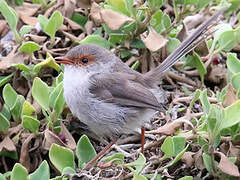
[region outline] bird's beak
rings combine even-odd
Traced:
[[[68,64],[73,64],[73,62],[70,58],[64,57],[56,57],[55,60],[57,63]]]

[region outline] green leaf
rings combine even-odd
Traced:
[[[46,27],[48,24],[49,20],[44,16],[40,14],[39,16],[38,14],[38,20],[43,31],[45,32]]]
[[[191,176],[186,176],[179,179],[180,180],[193,180],[193,177]]]
[[[238,101],[233,104],[225,108],[224,109],[224,119],[221,124],[219,128],[220,128],[221,131],[222,129],[230,127],[240,122],[240,110],[239,112],[240,106],[240,101]]]
[[[5,178],[9,178],[11,175],[11,171],[8,171],[3,174]]]
[[[149,7],[154,10],[157,9],[161,8],[166,2],[165,0],[147,0],[148,4]]]
[[[3,174],[0,173],[0,180],[6,180],[6,179]]]
[[[207,71],[200,57],[197,53],[196,54],[195,51],[193,56],[189,56],[187,57],[187,61],[185,65],[186,66],[188,66],[195,67],[198,71],[200,75],[201,80],[203,83],[204,79],[204,75],[208,72]]]
[[[27,41],[29,42],[26,42],[19,47],[19,50],[28,54],[32,54],[35,50],[36,51],[40,49],[40,46],[36,43],[32,41]]]
[[[198,0],[198,2],[196,6],[197,11],[198,10],[203,8],[211,2],[213,0]]]
[[[191,101],[189,107],[190,108],[192,108],[195,102],[199,99],[201,92],[199,89],[197,89],[194,94],[194,96]]]
[[[16,28],[17,28],[18,19],[18,15],[14,9],[8,6],[6,2],[4,0],[0,0],[0,11],[8,23],[14,34],[16,42],[20,43],[22,40]]]
[[[5,19],[8,23],[10,27],[12,30],[16,30],[17,25],[18,21],[18,16],[15,10],[9,6],[8,5],[4,0],[0,0],[0,11]]]
[[[63,88],[63,83],[58,84],[55,88],[54,88],[50,94],[49,99],[49,106],[53,108],[54,108],[56,104],[57,98],[61,92]]]
[[[67,175],[71,174],[75,174],[76,172],[73,168],[69,167],[65,167],[62,172],[62,175],[69,174]]]
[[[140,62],[137,60],[131,67],[131,69],[136,70],[137,70],[138,66],[139,68]]]
[[[51,37],[55,37],[55,35],[56,31],[60,28],[63,23],[63,18],[62,14],[58,11],[54,11],[54,12],[51,16],[48,22],[48,23],[45,28],[45,32]]]
[[[96,156],[96,152],[93,146],[90,141],[86,135],[82,135],[77,144],[76,154],[79,162],[79,168],[83,168],[84,164],[88,163],[90,161]]]
[[[84,27],[86,23],[88,20],[88,18],[78,13],[74,12],[71,18],[71,20],[72,20],[81,26]]]
[[[54,69],[59,72],[60,70],[61,72],[61,67],[57,64],[53,57],[48,53],[47,52],[47,56],[46,60],[43,61],[34,66],[33,70],[37,75],[41,69],[41,68],[45,66],[50,67]]]
[[[32,3],[37,4],[41,4],[41,1],[43,0],[32,0]]]
[[[116,164],[122,164],[124,161],[124,154],[120,153],[114,153],[113,155],[106,157],[102,160],[106,161],[104,162],[108,162],[112,160],[116,160],[113,162]]]
[[[63,87],[63,83],[59,83],[61,84],[57,85],[61,87],[60,91],[57,95],[56,99],[55,100],[54,109],[57,115],[60,115],[62,112],[65,106],[65,100],[63,96],[63,91],[64,93]]]
[[[155,12],[151,17],[150,24],[156,31],[156,32],[160,33],[163,29],[164,31],[163,18],[163,14],[162,10],[159,10]]]
[[[37,76],[34,80],[32,90],[32,95],[33,97],[41,107],[45,110],[47,110],[49,105],[49,92],[48,85],[39,78]]]
[[[232,30],[232,28],[230,24],[220,24],[216,26],[215,29],[216,29],[214,35],[214,41],[219,41],[221,34],[227,31]]]
[[[70,167],[74,169],[75,169],[74,154],[71,150],[64,147],[60,146],[56,144],[52,144],[49,151],[49,157],[52,164],[61,172],[62,172],[65,167]]]
[[[232,30],[232,28],[230,24],[221,24],[215,27],[215,29],[216,29],[214,34],[214,38],[212,44],[211,49],[212,51],[215,47],[221,36],[221,34],[229,30]]]
[[[203,111],[207,114],[209,114],[210,109],[210,105],[207,95],[207,90],[205,90],[201,93],[200,98],[200,99],[203,109]]]
[[[133,180],[147,180],[147,178],[142,175],[135,173],[133,175]]]
[[[25,129],[29,130],[34,133],[37,133],[39,129],[40,123],[37,119],[30,116],[24,115],[22,117],[22,124]]]
[[[2,109],[1,111],[2,115],[4,115],[6,119],[7,117],[7,120],[10,120],[11,118],[11,113],[9,107],[5,104],[4,104]]]
[[[125,0],[126,5],[125,6],[127,10],[130,14],[131,16],[136,17],[136,13],[137,11],[135,7],[134,9],[134,0]]]
[[[110,49],[110,43],[105,39],[98,35],[90,35],[88,36],[82,40],[77,43],[82,44],[95,44],[104,48],[109,49]]]
[[[163,17],[163,24],[166,30],[167,29],[171,26],[171,21],[170,17],[166,14],[164,14]]]
[[[208,154],[204,153],[203,152],[202,158],[203,156],[203,161],[205,166],[208,171],[208,172],[213,173],[212,163],[211,158]]]
[[[219,47],[218,48],[219,52],[221,50],[226,51],[230,51],[237,43],[237,37],[236,39],[235,34],[233,30],[229,30],[224,32],[220,35],[218,42]]]
[[[185,137],[175,136],[173,138],[172,136],[174,147],[174,156],[178,155],[184,148],[186,143],[186,138]]]
[[[13,72],[12,74],[11,74],[7,76],[0,76],[0,88],[2,86],[11,80],[14,74]]]
[[[187,150],[189,145],[187,145],[180,153],[176,155],[177,156],[173,159],[172,163],[169,164],[172,165],[179,161],[181,159],[183,155],[186,151]]]
[[[13,108],[10,109],[14,120],[17,122],[19,122],[21,117],[22,107],[23,104],[25,100],[23,96],[22,95],[18,95],[17,100]]]
[[[179,45],[181,42],[176,38],[169,38],[167,44],[167,49],[169,54],[173,52]]]
[[[133,33],[136,29],[136,25],[137,27],[136,22],[137,21],[133,21],[133,22],[126,24],[123,25],[120,29],[121,33],[124,34],[129,34],[127,35],[132,34],[132,31]],[[114,33],[118,33],[120,32],[116,32]]]
[[[208,146],[209,143],[204,137],[200,136],[199,135],[197,140],[199,144],[202,148],[204,151],[204,152],[208,152],[209,148],[209,144]]]
[[[50,171],[49,166],[46,160],[44,160],[40,165],[33,173],[29,175],[29,179],[32,180],[49,180],[50,178]]]
[[[18,155],[19,154],[15,151],[10,151],[12,152],[8,151],[1,151],[0,154],[0,156],[8,157],[15,160],[19,160]]]
[[[61,177],[63,176],[58,176],[50,179],[51,180],[66,180]]]
[[[173,160],[165,166],[159,169],[163,170],[173,165],[179,161],[182,157],[184,153],[185,153],[188,148],[189,145],[188,145],[178,154],[177,154]]]
[[[129,168],[131,170],[132,168],[130,167],[135,167],[135,169],[134,173],[138,174],[139,175],[142,171],[145,165],[146,161],[146,159],[142,153],[140,153],[138,159],[131,163],[126,164],[125,166]]]
[[[146,47],[143,42],[142,40],[138,39],[133,39],[130,43],[130,47],[139,49],[143,49],[146,48]]]
[[[9,129],[10,125],[10,123],[8,119],[1,113],[0,114],[0,132],[5,132]]]
[[[24,0],[14,0],[14,3],[18,6],[23,5]]]
[[[107,9],[111,9],[115,11],[119,12],[128,16],[130,16],[130,13],[129,13],[127,8],[125,7],[127,7],[124,0],[108,0],[107,3],[107,5],[104,5],[104,8]]]
[[[236,91],[237,92],[239,92],[240,86],[240,72],[238,73],[237,73],[232,76],[231,83]]]
[[[164,156],[166,158],[170,158],[174,156],[174,146],[172,137],[168,136],[164,141],[161,147],[161,150],[165,153]]]
[[[57,85],[61,83],[62,81],[63,83],[63,73],[62,72],[57,76],[56,81],[56,83]]]
[[[152,177],[156,178],[153,180],[162,180],[162,178],[161,174],[158,174],[157,176],[154,174],[145,174],[143,175],[149,179],[154,178]]]
[[[22,164],[16,163],[13,168],[12,173],[10,179],[11,180],[27,180],[27,173],[28,175],[26,168],[21,165]]]
[[[113,44],[123,44],[126,40],[128,36],[127,34],[113,33],[112,32],[109,36],[109,42]]]
[[[237,73],[239,73],[240,71],[240,62],[235,53],[229,53],[227,57],[227,62],[226,60],[227,67],[230,72],[234,74]]]
[[[26,34],[30,32],[33,27],[28,25],[23,25],[19,31],[20,36],[22,37]]]
[[[30,69],[27,65],[23,64],[13,64],[12,67],[16,67],[21,70],[27,73],[30,73]]]
[[[104,27],[100,27],[98,28],[94,31],[92,35],[97,35],[101,36],[103,28]]]
[[[36,113],[35,115],[36,110],[35,109],[31,104],[31,103],[26,100],[27,101],[24,101],[22,109],[22,115],[24,115],[31,116],[36,118]]]
[[[3,98],[5,102],[11,110],[14,106],[17,100],[17,96],[18,96],[16,92],[11,86],[10,84],[6,84],[3,89]]]
[[[222,123],[223,119],[223,113],[219,106],[215,104],[211,104],[210,109],[210,111],[207,117],[208,123],[207,122],[208,126],[208,130],[210,134],[212,139],[216,139],[217,135],[218,135],[221,129],[220,130],[220,126],[223,122]]]
[[[128,58],[129,58],[133,55],[132,54],[129,50],[122,50],[121,49],[120,54],[121,59]]]

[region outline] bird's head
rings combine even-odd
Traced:
[[[83,68],[87,67],[91,65],[91,66],[95,64],[105,64],[109,62],[109,61],[113,61],[116,57],[112,52],[102,47],[96,45],[90,44],[82,44],[84,45],[79,45],[73,48],[64,56],[55,58],[57,63],[61,63],[66,65],[70,65]]]

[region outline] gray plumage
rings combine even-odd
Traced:
[[[156,69],[145,74],[138,73],[130,68],[111,52],[101,47],[91,44],[79,45],[71,49],[65,56],[68,59],[76,59],[84,55],[91,55],[95,61],[86,66],[69,65],[65,65],[64,74],[64,95],[66,102],[74,116],[78,117],[80,121],[88,125],[93,132],[100,137],[109,137],[113,139],[124,133],[132,133],[137,130],[152,118],[155,113],[163,110],[162,105],[164,98],[164,93],[157,88],[157,80],[162,77],[163,72],[168,69],[182,56],[189,52],[191,45],[206,29],[224,10],[221,10],[198,28],[195,33],[188,38]]]

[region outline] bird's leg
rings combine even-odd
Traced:
[[[144,154],[144,150],[145,138],[145,128],[143,125],[141,128],[141,150],[142,154]]]
[[[112,147],[112,145],[116,143],[116,140],[112,140],[106,147],[95,156],[92,160],[87,163],[87,164],[84,168],[84,170],[88,170],[91,166],[93,163],[94,163],[104,154]]]

